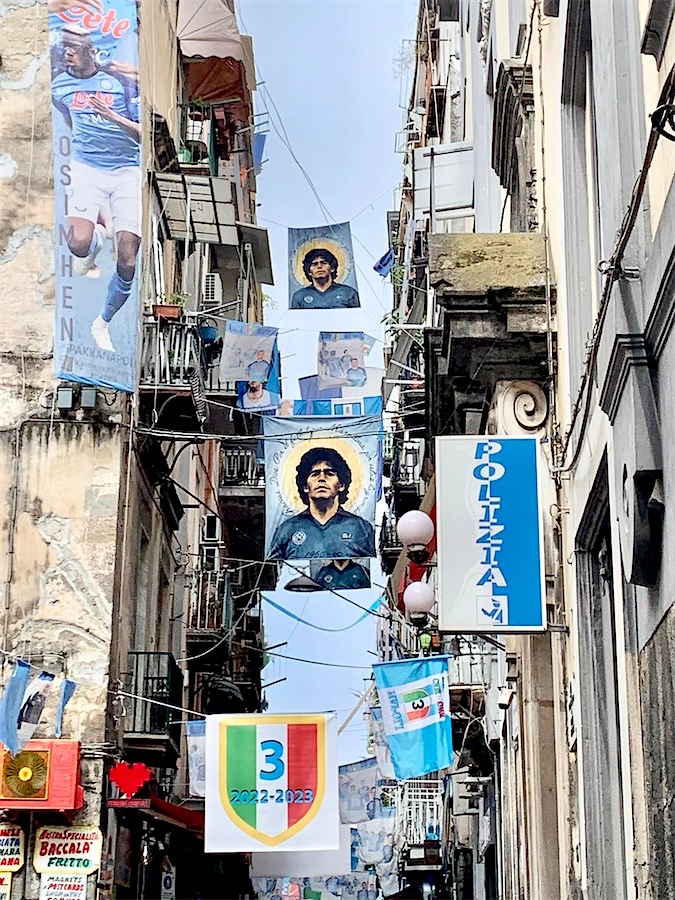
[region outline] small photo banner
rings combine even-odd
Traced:
[[[189,777],[189,793],[193,796],[205,797],[206,743],[206,719],[192,721],[188,721],[186,726],[187,732],[188,761]]]
[[[337,850],[339,846],[337,739],[337,722],[335,713],[307,715],[220,715],[207,717],[206,738],[206,790],[205,851],[215,853],[293,850]]]
[[[340,816],[343,823],[352,824],[365,821],[374,817],[375,809],[378,801],[377,772],[377,762],[375,758],[370,758],[362,761],[340,766],[339,775]],[[369,816],[369,804],[373,814]]]
[[[244,381],[267,384],[272,373],[273,355],[277,334],[277,328],[257,324],[234,321],[226,321],[220,365],[220,382]]]
[[[339,309],[360,307],[351,235],[349,222],[312,228],[288,229],[289,289],[289,309]]]
[[[367,373],[364,361],[366,354],[366,349],[363,332],[319,332],[319,340],[317,361],[319,380],[319,390],[335,386],[356,387],[362,388],[367,382]]]

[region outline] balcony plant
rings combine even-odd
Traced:
[[[158,303],[154,304],[152,308],[155,319],[173,320],[177,320],[182,318],[185,304],[190,295],[180,291],[175,291],[167,297],[158,297]]]

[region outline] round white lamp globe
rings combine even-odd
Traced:
[[[425,512],[418,510],[413,510],[405,513],[397,522],[397,532],[402,545],[413,550],[420,550],[424,548],[434,536],[434,524],[431,518]]]
[[[411,583],[405,588],[403,596],[403,601],[407,611],[411,614],[420,614],[427,613],[433,608],[435,601],[435,594],[433,588],[428,582],[422,581],[416,581]]]

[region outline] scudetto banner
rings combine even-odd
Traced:
[[[380,416],[348,419],[266,417],[264,421],[266,481],[266,555],[268,559],[299,560],[334,558],[340,560],[375,556],[374,520],[380,473]]]
[[[83,5],[60,4],[62,9],[49,15],[55,185],[56,310],[54,359],[57,378],[132,392],[135,388],[139,318],[139,250],[142,236],[141,187],[141,117],[138,62],[137,0],[101,0],[100,11]]]
[[[439,624],[440,630],[461,633],[539,631],[545,630],[545,603],[544,560],[538,476],[538,439],[530,438],[457,436],[436,438],[436,473]]]
[[[360,307],[350,228],[348,223],[288,230],[289,288],[289,309],[339,309]]]
[[[218,853],[231,852],[299,850],[337,850],[339,846],[339,829],[337,742],[337,723],[335,713],[298,715],[220,715],[207,717],[206,744],[205,851]]]

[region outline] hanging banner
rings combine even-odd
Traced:
[[[0,900],[10,900],[11,895],[12,873],[8,871],[0,871]]]
[[[32,737],[38,725],[54,680],[54,675],[44,671],[33,679],[26,689],[18,718],[18,748],[20,752]]]
[[[333,386],[362,387],[366,384],[367,376],[364,361],[366,354],[366,349],[363,332],[323,332],[319,332],[319,341],[317,361],[319,380],[319,390]]]
[[[276,876],[281,872],[288,876],[297,878],[308,877],[318,877],[329,872],[346,872],[350,870],[350,855],[351,833],[348,825],[341,825],[339,835],[339,850],[312,851],[264,852],[254,852],[251,856],[250,874],[252,878],[267,878]]]
[[[543,536],[538,479],[539,441],[535,438],[462,436],[436,438],[436,471],[439,626],[442,631],[466,633],[495,632],[538,632],[546,629]]]
[[[386,807],[388,815],[360,822],[352,827],[352,871],[359,872],[364,872],[374,867],[395,865],[396,843],[396,806]]]
[[[339,777],[340,816],[343,823],[353,824],[375,817],[377,805],[381,806],[381,801],[378,797],[377,778],[377,762],[375,758],[370,758],[357,762],[340,766]]]
[[[290,560],[299,559],[373,557],[375,553],[374,518],[379,479],[380,442],[378,437],[381,422],[379,418],[328,419],[268,417],[264,419],[266,480],[266,558]]]
[[[360,307],[350,228],[349,222],[321,227],[288,230],[289,288],[289,309],[335,309]]]
[[[448,656],[434,656],[432,657],[375,664],[373,668],[376,685],[381,704],[382,716],[396,778],[400,780],[421,776],[450,766],[453,758],[452,729],[450,714],[448,664]]]
[[[339,849],[339,835],[337,741],[337,723],[335,714],[294,715],[220,715],[207,717],[206,752],[205,852],[246,852],[254,850],[322,850]]]
[[[102,835],[100,829],[89,827],[44,826],[37,830],[33,860],[34,869],[40,873],[50,873],[54,872],[62,874],[66,871],[73,874],[90,874],[98,870],[100,864],[102,849]]]
[[[272,412],[277,411],[281,404],[280,365],[277,341],[275,340],[272,347],[269,365],[265,356],[265,350],[257,350],[255,360],[246,367],[252,380],[236,381],[237,399],[237,407],[243,410],[254,412]],[[264,380],[254,380],[258,376],[266,378]]]
[[[46,873],[41,876],[39,900],[86,900],[87,894],[87,876],[78,874],[66,874]]]
[[[204,719],[192,721],[188,721],[186,724],[188,755],[189,783],[189,793],[193,796],[205,797],[205,765],[206,743],[206,723]]]
[[[221,382],[236,381],[253,382],[267,384],[272,373],[272,358],[277,336],[277,329],[269,326],[236,321],[227,321],[224,330],[219,374]]]
[[[136,0],[100,0],[96,12],[77,4],[56,4],[60,11],[49,14],[55,186],[56,316],[54,357],[56,378],[133,392],[135,388],[139,319],[139,250],[142,236],[141,107],[138,80],[138,45]]]
[[[368,559],[341,559],[337,560],[310,560],[310,577],[318,586],[319,590],[353,590],[369,588],[371,584],[370,575],[370,563]]]

